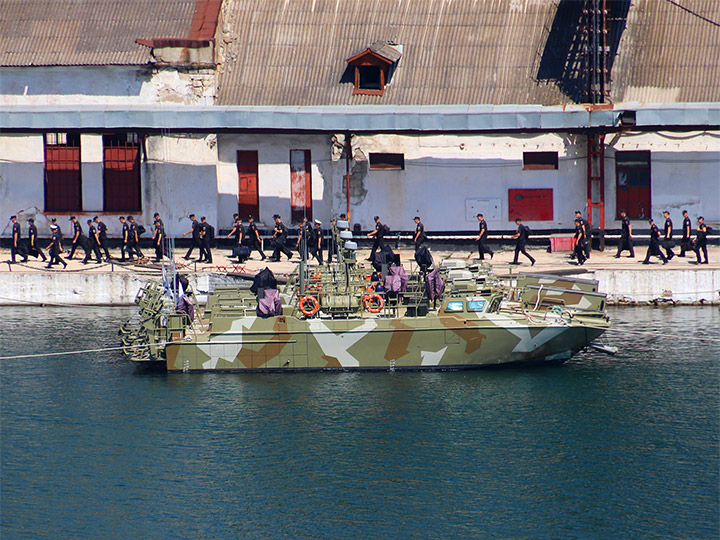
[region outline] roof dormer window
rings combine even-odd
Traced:
[[[373,44],[364,51],[348,59],[348,68],[354,71],[354,95],[375,95],[382,96],[386,86],[389,82],[395,67],[402,54],[400,46],[383,42],[378,42]]]

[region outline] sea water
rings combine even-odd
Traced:
[[[338,539],[537,538],[640,539],[717,538],[719,533],[720,313],[717,307],[612,308],[613,327],[606,337],[620,350],[615,357],[587,351],[562,366],[455,372],[255,374],[163,374],[139,372],[116,351],[49,357],[0,360],[0,539],[122,539],[147,538]],[[133,312],[128,308],[1,308],[0,356],[118,346],[117,326]]]

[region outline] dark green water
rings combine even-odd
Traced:
[[[720,309],[707,307],[615,309],[610,341],[622,350],[614,358],[590,352],[561,367],[442,373],[251,374],[139,374],[116,353],[0,361],[1,539],[90,538],[396,539],[415,538],[710,539],[719,535],[720,391]],[[0,308],[0,355],[117,346],[116,326],[131,313],[128,309]]]

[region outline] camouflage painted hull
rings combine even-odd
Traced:
[[[523,315],[496,313],[482,313],[470,318],[448,314],[432,314],[422,317],[369,317],[343,320],[314,318],[276,317],[265,319],[251,317],[235,319],[222,331],[197,336],[197,340],[169,343],[165,346],[166,366],[169,372],[220,371],[377,370],[447,370],[476,368],[506,364],[524,364],[565,361],[584,348],[606,330],[609,324],[605,317],[571,318],[545,313],[543,320],[530,321]]]

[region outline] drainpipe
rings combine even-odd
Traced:
[[[346,142],[346,219],[350,222],[350,163],[352,148],[351,139],[351,135],[348,131],[345,136]]]

